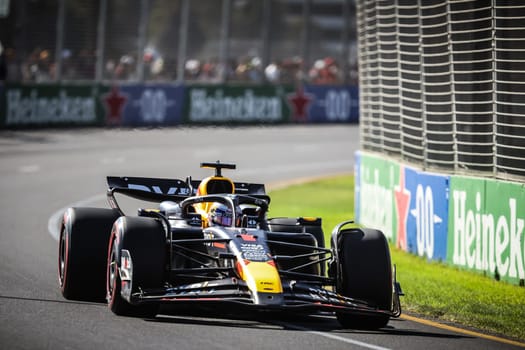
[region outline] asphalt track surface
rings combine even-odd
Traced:
[[[0,250],[0,349],[314,349],[513,349],[519,346],[481,337],[473,333],[458,332],[407,319],[391,320],[387,328],[376,331],[344,330],[331,315],[296,317],[289,315],[232,315],[214,312],[195,313],[167,310],[154,319],[147,320],[114,316],[104,304],[66,301],[60,294],[57,281],[57,222],[64,208],[72,205],[105,207],[106,175],[184,178],[188,175],[199,178],[209,175],[209,170],[199,169],[199,162],[218,160],[237,163],[238,170],[228,173],[234,180],[266,183],[274,187],[301,179],[352,172],[359,134],[357,125],[338,125],[334,126],[289,126],[249,128],[209,128],[136,130],[103,129],[25,131],[0,131]]]

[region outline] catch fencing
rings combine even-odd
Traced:
[[[464,0],[460,1],[440,0],[374,0],[370,1],[357,1],[357,14],[359,59],[361,149],[380,153],[426,170],[452,174],[475,174],[487,177],[525,182],[525,4],[519,1],[501,0]]]

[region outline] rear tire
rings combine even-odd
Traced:
[[[268,222],[269,228],[271,232],[307,233],[311,234],[317,240],[317,247],[325,248],[324,232],[322,228],[321,220],[318,218],[309,225],[307,220],[303,218],[298,218],[278,217],[269,219]],[[323,276],[326,274],[326,262],[319,263],[320,268],[314,273]],[[322,259],[326,256],[322,254],[318,259]]]
[[[391,259],[387,240],[381,231],[370,229],[349,229],[341,232],[338,244],[339,272],[336,290],[340,294],[348,297],[365,301],[382,310],[390,310],[392,306],[392,299],[393,295]],[[359,315],[343,313],[336,313],[337,319],[343,327],[355,329],[375,329],[385,327],[391,316],[381,314]]]
[[[301,224],[300,222],[301,218],[293,218],[280,217],[276,218],[272,218],[268,220],[270,231],[275,232],[282,232],[305,233],[310,233],[315,237],[317,241],[318,247],[324,248],[325,246],[324,233],[321,224],[315,225]]]
[[[96,302],[103,302],[105,298],[105,280],[107,247],[113,223],[119,216],[118,210],[99,208],[68,208],[65,213],[62,221],[59,240],[58,265],[58,276],[61,293],[66,299]]]
[[[122,297],[121,262],[121,250],[128,250],[132,263],[131,294],[136,293],[142,289],[155,288],[161,288],[164,282],[167,251],[166,250],[166,238],[163,226],[159,221],[151,218],[135,217],[121,217],[114,225],[111,235],[107,258],[107,280],[106,285],[108,306],[113,313],[122,316],[140,317],[144,318],[153,317],[158,313],[159,303],[148,303],[133,305]]]

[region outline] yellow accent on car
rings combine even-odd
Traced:
[[[259,262],[241,261],[240,277],[247,283],[249,288],[254,292],[271,293],[282,293],[283,290],[279,274],[275,266],[272,261],[264,262]]]

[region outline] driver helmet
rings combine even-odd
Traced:
[[[229,207],[224,204],[220,203],[213,203],[209,210],[208,219],[210,225],[228,226],[232,226],[233,219],[233,215],[232,211]]]

